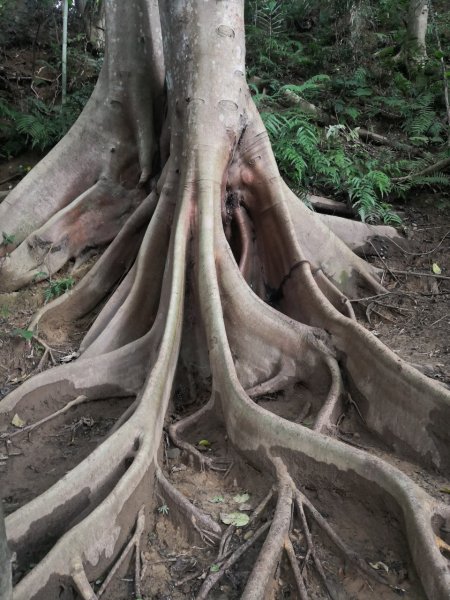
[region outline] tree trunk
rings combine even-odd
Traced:
[[[421,64],[425,62],[427,58],[426,39],[428,20],[428,13],[429,11],[428,0],[410,0],[408,15],[407,30],[409,49],[408,55]]]
[[[88,0],[76,0],[75,4],[78,12],[83,20],[86,34],[89,41],[93,46],[94,48],[103,49],[105,45],[105,31],[106,27],[105,16],[105,4],[104,0],[96,2]]]
[[[3,514],[2,502],[0,498],[0,600],[12,600],[11,570],[11,558],[6,539],[6,533]]]
[[[372,579],[374,571],[346,545],[308,497],[312,489],[324,490],[324,512],[332,510],[335,488],[361,509],[361,528],[368,513],[376,513],[381,528],[388,512],[407,540],[412,562],[429,599],[447,600],[450,578],[447,559],[440,552],[450,517],[449,507],[429,494],[389,461],[339,440],[339,423],[350,393],[368,430],[390,448],[392,454],[447,474],[449,469],[450,397],[446,389],[408,366],[356,321],[350,300],[383,292],[376,270],[356,256],[281,181],[266,132],[246,85],[243,1],[166,0],[129,3],[112,0],[107,4],[107,48],[105,62],[93,97],[68,135],[0,204],[1,227],[18,245],[5,248],[0,283],[2,290],[14,290],[56,271],[94,246],[109,246],[91,270],[72,291],[40,310],[30,327],[51,339],[52,330],[82,319],[99,305],[103,306],[82,341],[78,360],[31,377],[0,402],[0,413],[8,424],[15,413],[41,426],[62,407],[107,398],[136,397],[105,440],[89,456],[48,489],[7,518],[7,534],[23,576],[14,589],[14,600],[57,598],[61,588],[75,587],[83,599],[97,599],[94,582],[107,574],[128,542],[136,547],[154,512],[156,487],[205,541],[218,542],[223,533],[219,524],[187,500],[169,480],[160,463],[164,425],[177,377],[194,376],[197,389],[207,389],[211,399],[196,412],[167,426],[171,441],[205,468],[220,470],[222,465],[187,442],[192,426],[214,419],[224,427],[238,458],[254,465],[278,491],[275,512],[257,535],[267,532],[257,562],[241,590],[242,598],[260,600],[271,591],[283,551],[292,559],[289,534],[299,522],[327,590],[331,589],[314,548],[304,509],[351,564]],[[298,398],[299,414],[311,416],[310,427],[271,412],[257,403],[266,394],[280,394],[288,388],[305,390]],[[208,576],[197,597],[206,599],[213,582]],[[380,596],[389,588],[376,579],[370,584]],[[299,589],[306,585],[293,562]],[[28,571],[30,554],[37,565]],[[50,530],[53,544],[46,549]]]

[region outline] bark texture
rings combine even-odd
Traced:
[[[11,560],[11,555],[7,544],[5,524],[4,522],[3,509],[2,503],[0,498],[0,600],[11,600],[12,598]]]
[[[25,575],[15,584],[14,600],[56,598],[62,586],[75,589],[83,599],[99,598],[110,580],[107,574],[131,547],[137,548],[152,509],[152,490],[159,486],[201,537],[214,544],[223,535],[219,525],[197,509],[165,478],[159,462],[164,423],[177,373],[188,373],[210,391],[210,402],[169,429],[172,442],[207,468],[222,468],[187,442],[185,434],[196,421],[213,416],[222,423],[236,452],[267,475],[269,489],[275,485],[276,505],[272,519],[254,534],[265,541],[241,597],[261,600],[271,591],[280,559],[285,551],[302,599],[308,593],[289,538],[296,520],[303,529],[311,560],[328,594],[331,588],[314,545],[305,511],[345,557],[368,576],[368,565],[351,550],[308,498],[307,489],[349,489],[356,498],[364,489],[377,507],[380,503],[397,516],[423,589],[430,600],[449,599],[450,563],[441,552],[450,518],[450,507],[429,494],[389,461],[348,444],[338,438],[339,422],[350,398],[356,404],[367,429],[390,447],[394,455],[444,473],[449,473],[450,400],[448,391],[406,364],[357,322],[349,299],[382,292],[375,269],[356,256],[319,216],[307,209],[281,180],[265,130],[246,85],[243,0],[177,0],[173,2],[142,0],[132,4],[111,0],[107,4],[107,56],[94,96],[69,134],[0,206],[1,227],[20,244],[5,254],[0,275],[0,288],[10,291],[31,282],[42,269],[51,274],[95,245],[108,246],[91,271],[66,295],[47,305],[34,319],[32,328],[50,339],[55,326],[81,319],[98,306],[102,307],[81,344],[78,360],[31,377],[0,403],[0,414],[9,420],[15,412],[37,424],[71,404],[132,395],[135,399],[106,439],[90,455],[47,490],[6,518],[8,540]],[[258,398],[297,385],[308,391],[308,402],[299,400],[299,421],[285,419],[258,405]],[[215,581],[207,580],[198,597],[204,598]],[[29,556],[39,553],[34,567],[28,571]],[[49,549],[43,544],[50,529],[53,541]],[[91,582],[107,576],[100,590]],[[307,413],[313,425],[302,424]]]
[[[412,45],[410,53],[418,62],[424,62],[427,57],[426,38],[429,8],[428,0],[410,0],[408,15],[407,28],[408,39]]]

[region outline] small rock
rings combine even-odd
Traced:
[[[169,448],[166,452],[168,458],[171,459],[175,460],[179,458],[181,453],[180,449],[175,447],[171,447],[173,448]]]

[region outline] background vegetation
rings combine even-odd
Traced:
[[[446,193],[450,182],[449,126],[444,97],[444,80],[450,77],[450,8],[442,1],[429,6],[426,60],[419,60],[407,27],[410,0],[255,0],[246,2],[247,27],[248,71],[251,88],[267,128],[283,176],[307,202],[309,193],[342,200],[355,210],[364,221],[400,223],[391,203],[424,186]],[[55,144],[75,120],[92,91],[102,60],[102,44],[94,43],[87,16],[99,13],[101,2],[92,0],[71,4],[69,15],[68,99],[63,108],[60,101],[61,41],[61,3],[48,0],[0,0],[0,159],[6,160],[33,147],[44,153]]]

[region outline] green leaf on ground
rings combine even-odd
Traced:
[[[209,502],[214,503],[220,503],[224,502],[225,499],[224,498],[222,495],[217,495],[210,499]]]
[[[236,527],[244,527],[249,523],[250,519],[249,515],[239,512],[234,512],[230,513],[221,513],[220,518],[223,523],[229,525],[233,525]]]
[[[242,493],[234,496],[233,499],[236,503],[241,504],[247,502],[250,498],[250,494],[246,493]]]

